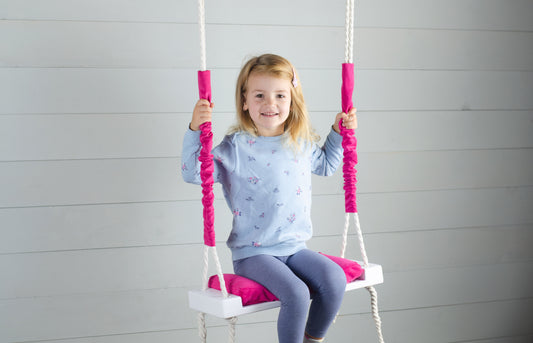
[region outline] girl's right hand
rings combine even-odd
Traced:
[[[348,114],[347,114],[343,112],[337,114],[333,128],[337,133],[340,133],[339,123],[342,118],[342,126],[346,128],[347,129],[356,129],[358,125],[357,122],[356,109],[355,107],[350,110]]]
[[[195,131],[199,130],[200,125],[206,122],[210,122],[212,117],[212,111],[214,107],[214,103],[210,103],[207,99],[200,99],[196,104],[193,113],[191,122],[189,126],[191,130]]]

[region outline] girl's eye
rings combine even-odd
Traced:
[[[278,98],[284,98],[287,97],[283,94],[278,94]]]
[[[263,98],[263,94],[256,94],[256,98]]]

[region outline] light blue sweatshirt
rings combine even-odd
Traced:
[[[242,132],[227,135],[220,144],[212,150],[215,162],[214,181],[222,184],[223,192],[228,205],[233,214],[233,227],[227,243],[232,252],[233,261],[261,254],[280,256],[291,255],[306,247],[305,242],[312,237],[311,210],[311,173],[327,176],[334,174],[342,159],[342,136],[331,130],[322,148],[315,142],[299,153],[284,144],[284,136],[268,137],[254,137]],[[201,184],[199,155],[201,147],[199,137],[201,132],[189,130],[185,133],[182,155],[182,175],[185,181],[190,183]]]

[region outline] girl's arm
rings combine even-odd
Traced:
[[[198,159],[201,148],[199,126],[204,123],[211,121],[214,104],[204,99],[197,100],[197,102],[193,111],[192,118],[188,129],[185,133],[182,150],[182,157],[181,170],[184,181],[196,184],[201,184],[200,171],[200,163]]]
[[[328,176],[334,174],[341,162],[343,157],[342,138],[339,133],[339,123],[342,118],[343,122],[342,125],[348,129],[353,129],[357,128],[357,124],[356,109],[354,108],[347,113],[338,113],[335,119],[335,122],[330,133],[327,137],[325,142],[322,148],[316,147],[313,153],[312,163],[312,173],[319,175]]]
[[[201,164],[198,158],[200,154],[201,147],[200,136],[200,131],[194,131],[191,129],[189,127],[185,133],[183,142],[181,160],[181,171],[183,179],[188,183],[201,184],[200,169]]]
[[[201,184],[200,170],[201,164],[198,159],[201,149],[200,135],[199,126],[203,123],[211,120],[211,115],[214,105],[206,100],[199,100],[195,107],[190,125],[185,133],[183,142],[182,151],[181,171],[184,181],[196,184]],[[234,148],[230,137],[225,137],[221,143],[213,149],[212,153],[214,156],[214,173],[213,171],[214,182],[223,182],[227,170],[232,170],[235,162],[234,153]]]

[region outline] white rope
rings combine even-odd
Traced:
[[[200,36],[200,58],[201,70],[203,71],[207,69],[206,64],[205,21],[205,9],[204,0],[198,0],[198,5]],[[208,286],[208,268],[209,248],[208,246],[204,246],[203,260],[204,264],[202,280],[202,289],[206,290]],[[199,335],[201,343],[207,343],[207,331],[205,319],[205,313],[200,312],[198,315],[198,319]]]
[[[202,289],[205,290],[208,288],[208,280],[209,258],[209,252],[211,251],[215,264],[217,270],[217,274],[219,278],[221,289],[224,298],[228,298],[228,293],[223,275],[221,264],[218,256],[217,251],[215,246],[211,247],[204,244],[203,255],[203,259],[204,265],[202,279]],[[206,343],[207,335],[207,331],[205,319],[205,313],[199,313],[198,318],[199,336],[202,343]],[[235,326],[236,318],[229,318],[230,326],[230,335],[229,342],[232,343],[235,341]]]
[[[208,287],[208,277],[209,257],[209,246],[205,245],[204,244],[203,255],[203,265],[202,284],[202,290],[206,290]]]
[[[354,213],[353,216],[355,224],[356,231],[359,243],[361,255],[363,262],[364,267],[367,268],[369,263],[364,242],[361,228],[358,213]]]
[[[206,53],[206,40],[205,17],[205,5],[204,0],[198,0],[199,25],[200,33],[200,70],[203,71],[207,70]]]
[[[353,45],[354,37],[354,0],[346,0],[346,7],[345,30],[345,63],[353,63],[354,56],[353,55],[354,43]],[[379,342],[380,343],[384,343],[381,326],[381,319],[379,315],[378,305],[377,292],[373,286],[366,287],[371,296],[371,301],[372,315],[376,326]],[[353,215],[363,263],[363,267],[367,268],[369,264],[359,219],[358,212]],[[344,257],[346,249],[349,224],[349,213],[346,213],[345,220],[345,224],[341,249],[341,257]]]
[[[363,265],[365,268],[368,267],[369,262],[368,259],[365,246],[361,228],[358,213],[353,213],[354,222],[358,239],[360,250],[361,255],[363,260]],[[348,232],[350,224],[350,213],[345,213],[345,223],[342,237],[341,252],[340,257],[345,257],[346,248],[347,246]]]
[[[372,314],[375,324],[377,330],[378,338],[379,343],[384,343],[384,340],[382,332],[382,324],[381,319],[379,314],[378,303],[378,297],[377,292],[373,286],[365,287],[369,292],[371,296],[371,304]],[[365,269],[368,267],[369,263],[364,242],[361,228],[358,213],[354,213],[353,215],[361,254],[363,261],[363,265]]]
[[[228,293],[220,261],[218,255],[217,251],[216,246],[210,246],[204,245],[204,252],[203,256],[204,262],[204,266],[202,282],[202,289],[205,290],[208,288],[208,266],[209,254],[210,250],[215,263],[217,275],[218,275],[222,294],[223,294],[224,298],[227,298],[229,294]]]
[[[237,322],[237,317],[230,317],[232,318],[228,318],[227,320],[229,324],[229,333],[228,342],[230,343],[234,343],[235,341],[236,331],[235,326]]]
[[[205,320],[205,313],[200,313],[202,312],[198,313],[198,318],[199,336],[202,343],[206,343],[207,339],[207,332]]]
[[[228,297],[228,293],[221,265],[215,245],[212,247],[205,245],[203,254],[204,266],[202,278],[202,289],[206,290],[208,287],[209,251],[211,251],[214,260],[222,294],[226,298]],[[207,70],[206,51],[206,39],[205,16],[205,5],[204,0],[198,0],[199,27],[200,35],[200,70],[203,71]],[[205,318],[205,313],[198,313],[199,335],[202,343],[206,343],[207,337],[207,332]],[[237,321],[237,317],[228,318],[229,326],[229,343],[234,343],[236,334],[235,329],[235,325]]]
[[[384,339],[383,337],[381,325],[382,325],[380,316],[379,315],[377,292],[373,286],[369,286],[371,287],[366,287],[369,292],[370,292],[371,298],[371,302],[372,314],[375,324],[378,336],[378,339],[379,343],[384,343]]]
[[[221,289],[221,291],[223,294],[224,298],[228,298],[228,293],[220,262],[217,252],[216,247],[210,247],[215,263],[217,274],[218,275]]]
[[[346,249],[347,245],[348,233],[350,221],[350,218],[349,213],[346,213],[345,216],[345,222],[344,229],[342,237],[342,241],[340,257],[344,258],[345,256]]]
[[[202,286],[202,290],[206,290],[208,287],[208,281],[207,276],[208,278],[209,256],[209,246],[204,245],[203,254],[203,267]],[[200,339],[202,343],[206,343],[207,337],[207,331],[205,319],[205,313],[201,312],[198,315],[198,330]]]
[[[377,292],[373,286],[365,288],[370,292],[371,298],[371,304],[372,314],[375,324],[377,330],[378,338],[379,343],[384,343],[384,340],[382,332],[382,324],[381,319],[379,315]],[[361,228],[358,213],[354,213],[354,220],[358,238],[360,247],[361,254],[363,261],[364,267],[367,268],[369,263],[364,242]]]
[[[345,33],[345,63],[353,63],[353,51],[354,19],[354,0],[347,0],[346,2]]]

